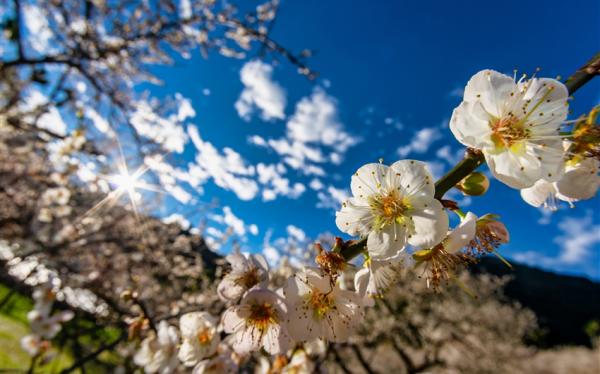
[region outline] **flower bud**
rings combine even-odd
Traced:
[[[473,172],[466,177],[457,184],[456,188],[463,192],[463,194],[473,196],[478,196],[482,195],[486,193],[489,187],[489,180],[483,173],[479,172]]]
[[[509,233],[505,225],[500,221],[498,216],[491,214],[486,214],[478,220],[477,225],[478,230],[486,230],[491,235],[496,238],[499,243],[508,243],[510,239]]]

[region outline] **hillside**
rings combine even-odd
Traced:
[[[535,344],[544,347],[569,344],[590,346],[590,340],[584,329],[586,325],[593,320],[600,321],[600,283],[594,282],[586,278],[559,274],[512,262],[513,269],[509,268],[496,258],[487,257],[471,269],[475,273],[483,272],[501,276],[511,276],[511,280],[507,284],[504,292],[506,296],[520,303],[525,307],[530,309],[536,314],[540,327],[545,330],[542,336],[536,338]]]

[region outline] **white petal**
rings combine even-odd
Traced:
[[[354,282],[355,291],[361,296],[365,296],[366,294],[366,290],[368,285],[369,275],[370,272],[368,267],[363,267],[355,273]]]
[[[402,194],[410,197],[411,202],[427,202],[434,198],[435,188],[433,178],[427,167],[425,162],[414,160],[400,160],[391,165],[386,176],[388,188],[401,188]]]
[[[480,102],[469,102],[463,101],[458,107],[454,109],[450,122],[450,129],[457,140],[465,146],[481,149],[485,147],[493,145],[490,139],[491,131],[489,124],[490,117],[484,118],[488,114],[484,111]]]
[[[233,333],[244,328],[246,323],[245,322],[245,317],[247,313],[241,307],[236,305],[228,308],[222,315],[222,322],[223,328],[226,333]]]
[[[527,85],[527,92],[523,95],[523,100],[530,100],[529,104],[526,109],[527,110],[529,122],[542,123],[549,121],[555,121],[562,122],[566,119],[568,112],[568,104],[567,100],[569,95],[566,86],[562,83],[554,79],[548,78],[535,78],[520,84],[521,87]]]
[[[539,207],[547,201],[551,196],[555,195],[556,191],[553,183],[548,182],[544,180],[539,180],[532,186],[528,188],[521,189],[520,194],[524,201],[531,205],[535,207]]]
[[[365,199],[370,195],[377,193],[381,190],[385,174],[388,167],[378,163],[371,163],[360,167],[351,179],[351,190],[354,198]]]
[[[243,272],[247,267],[248,265],[247,263],[248,261],[246,257],[238,251],[235,251],[226,256],[226,260],[230,263],[233,271],[239,271]]]
[[[287,332],[283,326],[277,325],[273,325],[268,329],[263,338],[263,345],[266,351],[271,354],[274,355],[285,353],[291,345],[291,341],[288,336]]]
[[[474,75],[469,81],[465,87],[464,100],[472,102],[480,101],[487,112],[495,117],[501,117],[504,109],[504,104],[510,96],[510,92],[516,92],[517,87],[512,77],[500,73],[492,70],[483,70]]]
[[[199,330],[204,327],[204,312],[193,312],[191,313],[186,313],[180,317],[180,330],[183,337],[195,337]]]
[[[250,256],[250,261],[252,261],[256,267],[266,273],[268,273],[269,267],[267,262],[265,258],[260,254],[253,254],[251,255]]]
[[[454,229],[447,237],[444,241],[444,249],[449,253],[455,253],[464,247],[475,237],[476,231],[477,216],[470,212],[468,212],[465,218],[460,222],[459,226]]]
[[[560,195],[559,198],[565,197],[570,199],[581,200],[592,199],[600,186],[600,178],[599,171],[600,163],[597,159],[588,158],[583,161],[573,168],[570,168],[556,184],[556,187]]]
[[[182,362],[186,366],[192,366],[197,364],[198,360],[202,358],[198,355],[198,351],[197,346],[193,345],[188,339],[185,339],[182,344],[180,348],[179,347],[178,357]]]
[[[162,320],[159,324],[157,333],[158,341],[161,346],[167,346],[178,343],[178,335],[177,331],[174,327],[169,325],[166,321]]]
[[[542,178],[543,171],[539,160],[533,155],[526,153],[522,155],[518,155],[509,150],[505,150],[497,154],[485,154],[486,161],[494,177],[503,183],[513,188],[520,189],[526,188],[531,186],[537,181]]]
[[[541,168],[541,178],[551,182],[558,181],[564,173],[565,152],[562,143],[561,139],[553,139],[542,142],[544,143],[539,146],[530,145],[527,149],[532,149],[531,153],[540,160]]]
[[[236,276],[232,274],[229,274],[222,279],[217,288],[217,292],[220,298],[224,301],[234,301],[240,298],[246,290],[242,285],[238,284],[235,280]]]
[[[448,216],[440,202],[437,200],[432,200],[427,208],[411,212],[414,225],[414,232],[408,239],[408,243],[413,246],[419,248],[427,248],[432,247],[440,242],[444,238],[447,233],[449,224],[449,220]]]
[[[344,232],[352,236],[361,235],[366,235],[371,230],[372,220],[373,220],[370,206],[356,204],[359,200],[351,198],[344,203],[341,210],[336,213],[336,224],[340,231]]]
[[[403,250],[406,244],[407,234],[407,229],[401,225],[395,224],[387,226],[380,230],[370,232],[367,238],[367,250],[370,256],[374,259],[384,260],[396,256],[401,251]]]

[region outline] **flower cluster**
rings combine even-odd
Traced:
[[[217,287],[217,293],[227,307],[219,318],[205,311],[186,313],[180,317],[178,328],[163,320],[157,326],[156,331],[150,331],[143,340],[134,358],[134,362],[148,373],[169,373],[175,371],[179,364],[192,368],[194,373],[231,373],[238,372],[239,365],[249,359],[250,353],[263,350],[268,354],[277,358],[273,363],[264,357],[259,362],[259,366],[283,372],[310,372],[313,365],[309,355],[314,354],[314,347],[324,340],[333,341],[345,341],[362,318],[362,297],[353,291],[342,290],[337,282],[338,274],[324,271],[320,268],[306,268],[288,278],[284,286],[274,289],[269,289],[269,268],[264,258],[257,254],[245,255],[235,251],[226,257],[230,268]]]
[[[471,196],[484,195],[491,185],[484,172],[476,172],[476,167],[485,161],[494,177],[504,184],[519,190],[524,200],[531,205],[554,207],[557,199],[571,203],[594,197],[600,185],[598,149],[597,110],[577,121],[571,132],[566,132],[568,108],[568,90],[560,81],[544,78],[518,79],[485,69],[473,76],[466,86],[463,101],[453,112],[449,127],[457,140],[468,148],[467,157],[479,157],[476,166],[436,183],[426,163],[418,160],[400,160],[391,164],[369,163],[361,167],[350,177],[351,195],[336,213],[335,221],[339,230],[355,238],[346,242],[338,237],[328,251],[316,242],[315,265],[294,269],[283,260],[279,269],[272,271],[263,255],[234,252],[226,256],[227,270],[215,290],[216,306],[174,315],[155,322],[145,312],[130,323],[130,340],[136,340],[136,351],[132,361],[148,373],[171,373],[183,366],[197,373],[233,373],[252,360],[255,367],[266,372],[311,372],[316,368],[310,358],[328,342],[347,342],[361,323],[367,310],[393,286],[407,268],[415,271],[429,288],[438,291],[444,283],[454,282],[470,293],[458,278],[459,269],[477,261],[479,257],[492,254],[502,258],[497,249],[510,240],[509,232],[497,215],[462,211],[458,203],[443,198],[448,189],[455,188]],[[23,339],[22,345],[33,356],[45,352],[65,321],[74,317],[71,312],[51,314],[55,291],[50,283],[35,291],[35,308],[28,314],[33,333]],[[70,214],[70,191],[64,187],[53,187],[43,193],[38,221],[47,222]],[[351,259],[359,255],[365,257],[362,266],[348,280]],[[246,41],[243,34],[228,35],[244,48]],[[74,143],[69,150],[78,150],[85,143],[81,140]]]
[[[340,230],[360,239],[346,242],[338,238],[329,252],[317,243],[316,267],[284,272],[288,279],[278,280],[278,288],[269,282],[269,266],[261,255],[235,252],[225,257],[231,268],[217,287],[218,296],[227,306],[220,319],[206,312],[192,312],[181,317],[179,330],[164,321],[144,340],[135,361],[148,372],[171,372],[177,364],[177,358],[196,372],[231,372],[253,352],[263,351],[276,358],[272,362],[263,357],[258,362],[266,371],[311,370],[308,346],[317,342],[343,342],[348,340],[364,316],[364,308],[371,306],[399,277],[403,268],[411,267],[426,278],[427,286],[437,291],[444,282],[455,281],[470,293],[458,280],[457,272],[460,267],[475,262],[479,256],[493,254],[504,260],[497,251],[500,245],[509,241],[509,232],[496,215],[488,214],[478,217],[472,212],[463,213],[454,201],[442,200],[432,175],[425,163],[417,160],[400,160],[392,164],[372,163],[361,166],[351,178],[351,195],[336,214],[336,224]],[[449,127],[457,139],[474,153],[482,155],[494,176],[508,186],[519,189],[524,199],[535,207],[556,198],[570,202],[593,197],[600,185],[599,161],[579,134],[569,141],[562,131],[568,112],[568,89],[557,80],[543,78],[517,79],[485,69],[472,77],[465,89],[464,100],[453,112]],[[472,169],[454,187],[473,196],[483,195],[489,187],[487,176]],[[350,259],[360,253],[365,257],[363,267],[354,274],[354,290],[347,289],[342,279]],[[451,230],[448,212],[454,212],[460,221]],[[588,135],[592,130],[579,124],[577,128]]]
[[[37,287],[33,293],[34,305],[32,310],[28,312],[27,317],[31,330],[31,334],[24,336],[21,340],[21,346],[27,353],[33,357],[47,353],[51,346],[50,340],[56,336],[62,329],[62,323],[69,321],[74,317],[74,313],[68,310],[59,312],[52,314],[53,305],[56,297],[57,291],[51,277],[51,279]]]

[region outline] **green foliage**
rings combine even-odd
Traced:
[[[9,297],[0,311],[0,369],[28,370],[32,358],[21,348],[20,342],[21,338],[30,333],[26,317],[27,313],[32,309],[33,303],[31,299],[17,292],[13,292],[5,286],[0,283],[0,302]],[[50,351],[57,356],[47,365],[37,366],[36,373],[56,373],[63,369],[68,367],[73,364],[74,360],[71,354],[67,351],[62,351],[55,349]]]

